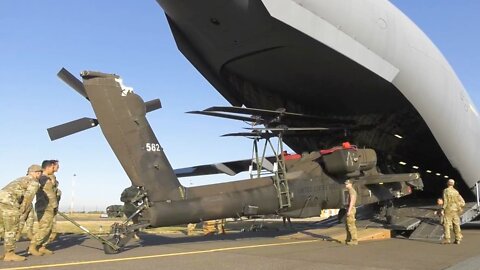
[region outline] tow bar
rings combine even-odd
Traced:
[[[95,239],[101,242],[104,246],[104,250],[105,250],[105,246],[107,246],[113,251],[115,251],[112,253],[117,253],[120,251],[120,247],[119,246],[100,236],[96,235],[92,233],[86,228],[81,225],[69,217],[65,214],[61,212],[59,212],[57,213],[65,219],[69,221],[77,227]]]

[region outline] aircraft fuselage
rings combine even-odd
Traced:
[[[165,12],[179,49],[209,82],[233,105],[267,109],[285,108],[289,111],[357,121],[359,127],[371,127],[354,129],[347,133],[323,133],[313,138],[286,139],[287,144],[298,153],[332,147],[347,139],[358,146],[376,149],[379,159],[378,165],[383,172],[420,172],[425,181],[426,190],[438,196],[447,178],[454,178],[465,191],[472,188],[480,177],[475,160],[477,155],[476,140],[480,135],[480,120],[476,109],[453,70],[436,47],[417,26],[388,1],[368,0],[359,1],[247,0],[230,1],[156,0]]]

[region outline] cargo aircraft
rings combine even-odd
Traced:
[[[251,131],[228,135],[252,137],[256,150],[260,139],[269,142],[271,137],[278,137],[279,145],[272,156],[265,156],[259,150],[253,159],[198,166],[173,170],[146,118],[146,113],[161,107],[159,100],[145,102],[115,74],[87,71],[81,73],[83,83],[63,68],[58,75],[90,102],[97,118],[84,118],[49,129],[52,140],[98,125],[133,184],[140,188],[139,207],[142,222],[133,227],[121,224],[114,228],[114,242],[120,246],[126,244],[134,228],[149,226],[156,227],[230,217],[271,214],[293,217],[317,216],[323,208],[341,208],[344,204],[344,180],[352,179],[359,194],[358,205],[367,205],[410,195],[415,190],[422,190],[420,197],[439,196],[447,178],[456,179],[463,195],[472,198],[480,172],[476,168],[476,139],[480,134],[479,113],[450,65],[424,33],[392,4],[385,0],[342,1],[338,0],[156,0],[164,11],[179,50],[233,107],[213,107],[196,113],[245,121],[251,125]],[[245,180],[188,188],[181,185],[177,177],[218,173],[234,174],[246,170],[254,172]],[[298,154],[288,155],[282,149],[283,142]],[[119,251],[105,244],[107,254]]]

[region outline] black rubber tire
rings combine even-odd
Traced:
[[[117,250],[114,249],[107,244],[105,243],[103,243],[103,247],[105,255],[106,254],[118,254],[121,250],[121,248]],[[120,242],[120,239],[119,238],[114,236],[114,237],[109,238],[108,241],[117,245],[118,247],[118,243]]]
[[[106,254],[117,254],[120,252],[120,248],[119,250],[116,250],[109,246],[108,244],[104,243],[103,242],[103,247],[105,255]]]

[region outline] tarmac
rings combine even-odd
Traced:
[[[189,236],[179,233],[157,235],[145,233],[140,233],[141,241],[131,241],[120,254],[104,255],[102,244],[84,235],[72,234],[61,235],[50,247],[56,254],[40,257],[28,256],[25,262],[0,262],[0,269],[136,269],[140,270],[157,269],[235,269],[384,269],[448,269],[453,270],[480,269],[480,231],[478,227],[463,230],[464,239],[460,245],[443,245],[436,243],[409,240],[401,237],[361,241],[358,246],[347,246],[336,239],[327,237],[325,235],[338,235],[342,227],[337,225],[337,232],[333,229],[306,229],[300,225],[294,223],[294,229],[276,229],[264,227],[256,231],[232,231],[224,235],[201,236],[203,235]],[[18,242],[17,252],[26,250],[28,241]]]

